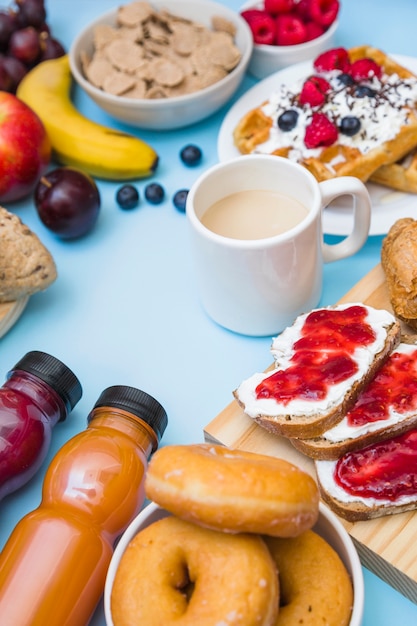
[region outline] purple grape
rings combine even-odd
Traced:
[[[25,27],[25,28],[14,31],[10,38],[8,50],[9,55],[13,56],[28,66],[30,66],[35,63],[39,56],[41,51],[39,34],[34,27],[30,26]]]
[[[6,50],[11,36],[16,29],[17,25],[15,16],[11,13],[4,10],[0,10],[0,47],[2,50]]]
[[[60,42],[46,33],[42,32],[40,37],[41,53],[39,58],[39,62],[47,60],[52,59],[58,58],[65,55],[66,51]]]
[[[38,29],[39,29],[46,20],[47,15],[43,0],[16,0],[16,4],[18,5],[19,20],[21,25],[29,26],[33,26]]]
[[[10,89],[7,90],[12,93],[15,93],[20,82],[27,72],[27,67],[20,61],[14,57],[6,55],[0,58],[0,63],[5,69],[10,77],[11,83]]]

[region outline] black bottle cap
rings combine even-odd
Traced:
[[[14,370],[21,370],[30,373],[39,378],[55,390],[64,402],[66,409],[66,414],[62,415],[60,421],[64,421],[68,414],[75,406],[82,396],[82,387],[80,382],[73,372],[63,363],[58,359],[47,353],[39,351],[31,351],[19,360],[13,368],[8,373],[7,378],[9,378]]]
[[[105,406],[113,407],[132,412],[135,415],[147,423],[154,430],[159,443],[168,423],[168,418],[165,410],[157,400],[147,393],[133,387],[119,385],[106,388],[100,395],[93,408]]]

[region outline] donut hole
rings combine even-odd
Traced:
[[[175,587],[174,587],[177,592],[181,593],[185,600],[188,605],[191,600],[194,593],[195,587],[195,581],[192,579],[188,565],[187,561],[183,561],[181,565],[181,573],[182,575],[180,580],[176,582]]]

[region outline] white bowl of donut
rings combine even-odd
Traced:
[[[226,461],[239,462],[238,454],[249,455],[211,445],[169,446],[177,461],[169,473],[163,462],[151,460],[149,491],[163,499],[168,492],[170,511],[154,502],[149,503],[130,524],[117,545],[107,573],[104,596],[106,626],[124,626],[131,623],[175,623],[181,626],[183,616],[186,623],[206,624],[225,623],[235,626],[276,626],[277,612],[285,611],[290,615],[288,623],[307,623],[312,615],[303,615],[308,607],[315,612],[317,623],[348,626],[360,626],[363,618],[364,600],[364,581],[360,561],[352,540],[337,516],[324,504],[316,499],[313,479],[293,466],[289,468],[301,484],[300,491],[310,510],[315,508],[315,523],[310,523],[304,516],[304,530],[297,529],[295,535],[271,536],[272,527],[267,525],[268,535],[250,531],[236,532],[218,532],[228,515],[217,511],[214,529],[209,518],[210,511],[199,506],[194,523],[190,518],[196,498],[194,491],[183,515],[176,515],[174,510],[178,500],[175,483],[191,493],[190,480],[196,488],[196,471],[183,472],[181,468],[183,449],[186,453],[189,470],[189,454],[210,452]],[[273,466],[266,468],[266,485],[262,483],[262,490],[270,490],[261,506],[250,477],[246,476],[249,490],[234,491],[233,513],[248,508],[245,498],[253,498],[265,514],[271,502],[270,475],[277,469],[273,464],[285,461],[271,458]],[[217,508],[220,497],[224,499],[224,509],[230,511],[227,495],[219,484],[219,493],[215,495]],[[161,459],[165,453],[171,463],[171,451],[161,448]],[[157,621],[150,620],[148,611],[155,611]],[[193,572],[192,582],[179,582]],[[209,467],[201,469],[201,476],[210,474]],[[226,476],[228,470],[221,469],[217,476]],[[238,479],[245,481],[241,473],[237,473]],[[277,465],[285,472],[287,466]],[[261,465],[268,457],[261,457]],[[285,481],[292,480],[287,473]],[[285,594],[285,606],[281,604]],[[264,515],[262,525],[266,524]]]

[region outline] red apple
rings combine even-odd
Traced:
[[[30,194],[34,189],[40,177],[44,172],[51,159],[51,144],[43,124],[37,115],[24,103],[11,93],[0,91],[0,203],[14,202]]]

